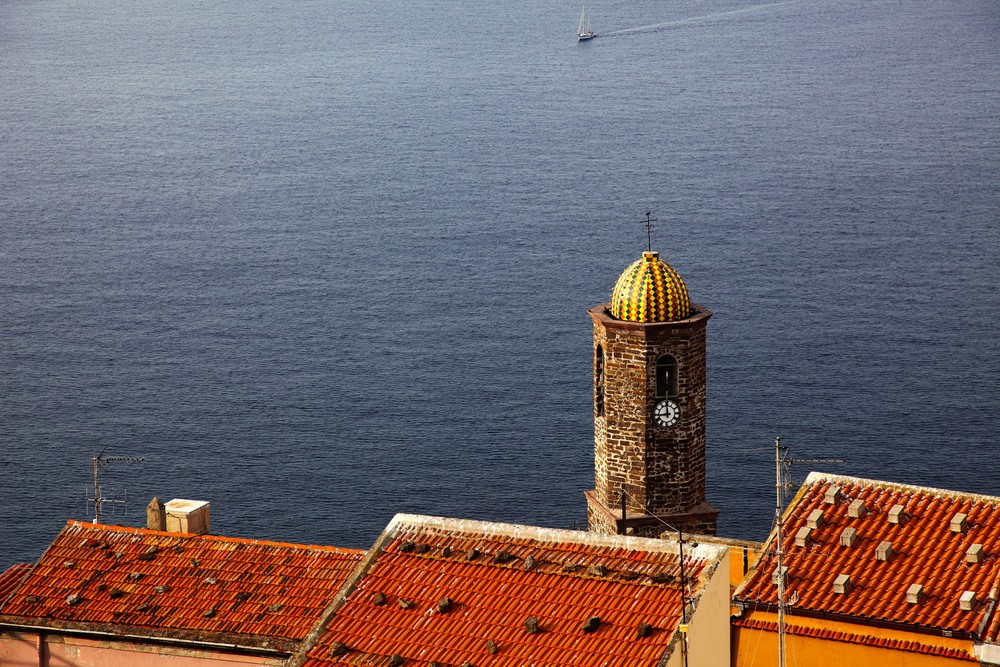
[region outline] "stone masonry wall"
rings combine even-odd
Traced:
[[[593,490],[584,493],[587,501],[588,519],[588,527],[590,531],[605,534],[623,534],[647,537],[658,537],[681,530],[685,533],[715,534],[718,512],[709,503],[703,503],[689,512],[678,514],[654,515],[643,512],[627,511],[623,520],[620,506],[610,507],[604,504]]]
[[[596,362],[598,345],[604,352],[604,415],[598,415],[595,401],[595,490],[597,498],[608,508],[620,508],[621,488],[626,489],[628,511],[648,515],[680,515],[703,503],[705,492],[705,384],[706,347],[705,325],[711,314],[700,307],[695,316],[681,322],[647,325],[615,321],[597,308],[590,310],[594,320],[595,400],[597,391]],[[671,354],[678,362],[677,400],[682,414],[678,423],[670,427],[658,427],[651,421],[656,400],[655,391],[655,367],[657,358],[664,354]]]
[[[651,345],[647,359],[649,378],[647,393],[651,413],[656,401],[654,372],[657,358],[664,354],[672,354],[678,361],[678,403],[680,407],[680,420],[674,426],[664,428],[651,424],[648,434],[648,443],[646,453],[647,511],[656,514],[683,512],[705,500],[706,466],[705,458],[706,364],[705,329],[701,328],[688,335]]]

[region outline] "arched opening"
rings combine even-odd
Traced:
[[[596,415],[600,417],[604,415],[605,371],[605,356],[602,346],[598,345],[595,352],[595,407]]]
[[[663,355],[657,359],[656,366],[656,398],[676,397],[678,384],[678,365],[676,359],[670,355]]]

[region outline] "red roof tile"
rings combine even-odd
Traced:
[[[984,638],[996,640],[1000,620],[984,618],[996,605],[988,603],[997,599],[996,582],[1000,569],[1000,498],[981,496],[846,477],[811,474],[784,516],[784,563],[787,567],[786,599],[792,611],[801,610],[974,634],[988,626]],[[777,604],[773,533],[756,568],[736,592],[736,599],[752,603]],[[795,535],[805,525],[811,512],[818,509],[823,513],[822,523],[812,531],[805,546],[796,545]],[[985,544],[985,558],[978,563],[966,563],[966,551],[974,544]],[[969,611],[959,609],[959,598],[966,590],[975,592],[977,604]],[[965,532],[953,532],[949,524],[958,512],[968,515]],[[850,517],[848,508],[855,499],[863,501],[868,512],[863,517]],[[924,592],[916,605],[907,601],[907,591],[912,584],[921,584]],[[845,573],[851,581],[846,593],[834,593],[834,579]],[[877,559],[876,552],[883,541],[891,544],[891,554],[886,562]],[[841,488],[836,504],[825,504],[823,495],[833,486]],[[889,513],[896,504],[904,507],[901,523],[891,523]],[[848,527],[857,533],[852,546],[841,545],[841,536]]]
[[[198,638],[216,642],[214,635],[226,635],[228,642],[250,646],[292,644],[303,639],[362,557],[361,551],[212,536],[171,533],[70,521],[0,610],[0,620],[60,627],[111,626],[115,631],[169,637],[186,637],[185,633],[196,633]]]
[[[308,667],[336,664],[382,664],[393,655],[425,665],[435,661],[446,665],[477,664],[486,659],[495,667],[543,664],[552,667],[567,665],[656,665],[672,639],[681,617],[680,561],[673,542],[429,518],[398,516],[375,545],[361,577],[346,588],[350,595],[338,602],[319,639],[303,658]],[[698,597],[706,560],[684,557],[690,596]],[[601,618],[594,632],[583,632],[584,621],[593,616]],[[637,630],[643,622],[656,629],[644,639]],[[530,616],[537,620],[539,632],[531,634],[525,625]],[[350,651],[339,657],[333,649],[341,643]],[[702,546],[695,556],[716,552]]]
[[[0,575],[0,604],[2,604],[16,587],[21,582],[31,569],[30,564],[15,564]]]

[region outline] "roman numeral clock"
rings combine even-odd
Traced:
[[[712,313],[700,305],[691,303],[683,278],[654,251],[649,251],[623,271],[614,287],[610,301],[588,310],[593,321],[595,458],[595,489],[586,493],[590,531],[655,537],[678,528],[688,532],[715,534],[718,511],[705,500],[706,327]]]

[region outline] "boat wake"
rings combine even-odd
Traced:
[[[665,22],[625,29],[600,33],[600,37],[613,37],[641,33],[655,32],[676,27],[711,23],[731,16],[752,13],[787,4],[793,0],[781,0],[783,1],[763,4],[731,10],[719,12]]]

